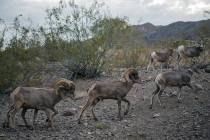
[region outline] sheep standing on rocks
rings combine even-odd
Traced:
[[[18,111],[22,108],[23,109],[21,114],[22,118],[24,121],[25,125],[29,128],[34,128],[29,126],[25,118],[25,114],[28,108],[29,109],[35,109],[34,114],[34,121],[37,115],[38,111],[38,110],[42,110],[46,113],[48,122],[48,126],[51,127],[52,125],[53,117],[58,113],[55,109],[54,106],[60,101],[65,98],[69,97],[72,99],[74,99],[75,84],[71,81],[63,78],[56,82],[56,83],[53,88],[46,88],[26,87],[18,87],[11,93],[10,98],[12,104],[11,105],[9,110],[7,114],[7,118],[6,123],[9,127],[14,128],[15,128],[15,116]],[[51,112],[52,111],[55,113],[51,114]]]
[[[199,46],[201,47],[186,47],[182,45],[180,47],[179,45],[177,50],[178,54],[178,58],[177,56],[178,64],[178,70],[180,67],[180,62],[182,59],[183,58],[189,58],[194,59],[192,58],[199,57],[201,53],[202,51],[203,53],[203,47]]]
[[[173,52],[173,50],[171,49],[169,49],[165,52],[157,52],[155,51],[150,54],[150,61],[147,67],[147,72],[152,64],[153,71],[154,69],[154,64],[158,62],[161,63],[161,72],[162,70],[162,63],[165,63],[169,61],[169,57],[172,56]]]
[[[85,106],[83,107],[79,116],[78,122],[79,124],[84,111],[90,106],[92,107],[92,113],[94,120],[98,120],[95,115],[94,110],[95,105],[101,100],[106,99],[112,99],[117,100],[118,108],[118,116],[120,120],[122,119],[121,114],[121,101],[123,101],[127,103],[127,108],[124,114],[126,115],[128,113],[130,106],[130,101],[126,99],[126,96],[135,83],[140,83],[140,79],[138,73],[135,69],[131,68],[129,68],[125,73],[123,77],[124,77],[125,81],[113,81],[97,82],[91,86],[88,90],[88,93],[89,97],[87,102]]]
[[[190,69],[186,69],[188,70],[174,71],[166,72],[158,74],[156,78],[155,79],[156,89],[152,94],[150,106],[150,109],[152,109],[153,103],[153,99],[155,95],[158,95],[157,98],[160,105],[161,106],[162,104],[160,98],[161,94],[162,94],[166,87],[178,87],[179,89],[178,96],[178,102],[180,102],[181,98],[181,90],[183,86],[187,86],[192,89],[193,89],[192,85],[191,84],[191,78],[193,74],[193,71]]]

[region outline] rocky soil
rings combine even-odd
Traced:
[[[20,116],[20,113],[17,114],[17,126],[16,131],[11,131],[10,129],[6,129],[1,126],[0,129],[0,140],[5,140],[9,139],[14,140],[23,140],[27,139],[34,140],[46,140],[44,139],[61,140],[65,139],[72,140],[81,140],[85,139],[96,140],[108,139],[113,140],[119,139],[120,140],[124,139],[133,140],[145,139],[164,140],[162,139],[171,140],[179,139],[190,140],[210,140],[210,82],[210,74],[204,73],[201,76],[206,78],[207,80],[202,80],[200,75],[192,80],[204,87],[204,90],[195,92],[185,86],[182,91],[182,103],[178,103],[175,93],[176,88],[168,88],[162,96],[163,107],[160,107],[155,97],[154,108],[149,110],[149,104],[151,93],[156,89],[153,81],[146,82],[143,84],[139,84],[133,85],[138,88],[137,93],[133,88],[130,92],[127,97],[132,103],[131,109],[128,115],[124,116],[123,120],[119,121],[117,117],[117,105],[115,100],[105,100],[97,104],[95,111],[99,121],[95,122],[92,118],[90,110],[86,111],[82,120],[82,124],[77,124],[76,120],[80,109],[87,102],[87,96],[79,100],[75,101],[69,100],[62,101],[55,107],[60,113],[55,117],[54,128],[47,128],[45,121],[46,117],[44,113],[40,110],[34,130],[28,130],[24,125],[23,121]],[[77,89],[76,93],[86,95],[85,91],[90,85],[96,81],[102,80],[119,79],[121,78],[121,72],[118,71],[108,76],[103,76],[99,78],[86,80],[76,80]],[[1,109],[0,114],[0,125],[4,122],[9,103],[8,99],[8,95],[0,95],[0,102]],[[151,72],[147,72],[143,71],[138,71],[143,78],[148,78],[150,75],[154,77],[157,73],[157,71]],[[33,111],[27,111],[27,119],[31,123]],[[63,113],[67,112],[70,110],[74,110],[75,115],[69,116],[63,115]],[[125,108],[125,104],[123,104],[123,109]]]

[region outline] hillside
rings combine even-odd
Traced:
[[[117,117],[118,110],[116,101],[112,100],[104,100],[97,104],[94,110],[99,121],[94,121],[90,110],[85,111],[81,124],[77,124],[77,119],[82,106],[87,102],[87,97],[82,98],[74,102],[70,99],[60,102],[55,108],[60,112],[55,116],[53,128],[48,128],[45,121],[46,117],[45,113],[41,111],[39,113],[36,120],[34,130],[30,130],[26,128],[19,112],[17,116],[17,124],[16,131],[11,132],[12,130],[0,127],[0,140],[18,140],[16,139],[24,140],[46,140],[50,139],[55,140],[59,139],[80,140],[123,140],[121,139],[130,140],[161,140],[165,139],[176,140],[174,139],[206,140],[210,140],[210,135],[209,131],[210,127],[210,98],[209,89],[210,91],[209,83],[198,78],[194,78],[193,81],[200,84],[204,87],[204,90],[195,92],[185,86],[182,91],[182,103],[178,103],[177,100],[176,94],[177,89],[173,89],[167,88],[163,95],[161,96],[163,107],[161,107],[156,98],[154,101],[154,109],[149,109],[150,98],[151,94],[155,89],[155,85],[153,81],[146,82],[142,84],[137,84],[134,86],[138,88],[137,93],[134,87],[128,95],[127,98],[131,103],[131,107],[128,115],[123,115],[123,120],[119,121]],[[76,80],[76,94],[79,94],[87,89],[91,85],[97,81],[112,80],[120,79],[121,73],[119,69],[110,75],[87,80]],[[0,125],[4,122],[8,108],[8,95],[0,95],[0,103],[1,107],[0,120]],[[143,78],[156,75],[157,71],[149,72],[142,70],[138,71]],[[33,118],[33,111],[28,111],[26,115],[28,122]],[[210,80],[210,76],[206,73],[201,73],[206,79]],[[72,110],[74,110],[73,115],[66,115],[64,113]],[[126,106],[122,106],[122,112],[124,112]]]
[[[150,23],[146,23],[141,25],[133,25],[132,28],[136,29],[140,34],[144,33],[144,40],[145,40],[150,43],[153,42],[170,39],[197,39],[198,37],[198,30],[204,25],[208,27],[210,27],[210,19],[206,20],[205,20],[190,22],[184,22],[180,21],[164,26],[156,26]],[[210,36],[210,33],[207,34]]]

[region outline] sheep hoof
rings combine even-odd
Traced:
[[[98,119],[96,118],[93,119],[96,121],[98,121]]]
[[[52,128],[52,126],[53,125],[49,124],[48,123],[47,128]]]
[[[79,119],[77,123],[80,124],[81,124],[81,121]]]
[[[150,104],[149,109],[152,109],[152,105],[151,106]]]
[[[2,123],[2,127],[4,128],[8,128],[9,127],[9,123],[6,121]]]
[[[128,113],[129,112],[125,112],[124,115],[127,115]]]
[[[34,130],[34,127],[30,125],[25,126],[30,130]]]

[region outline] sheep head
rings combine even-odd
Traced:
[[[62,99],[64,99],[68,97],[70,97],[73,101],[75,96],[74,93],[75,89],[75,85],[72,81],[62,78],[60,79],[55,83],[54,87],[56,91],[56,94],[61,96]]]
[[[137,70],[133,68],[130,68],[126,70],[123,76],[123,78],[124,78],[126,82],[141,83],[141,81],[139,77],[138,72]]]
[[[195,70],[191,69],[187,69],[187,73],[191,76],[193,75],[193,70],[195,73]]]

